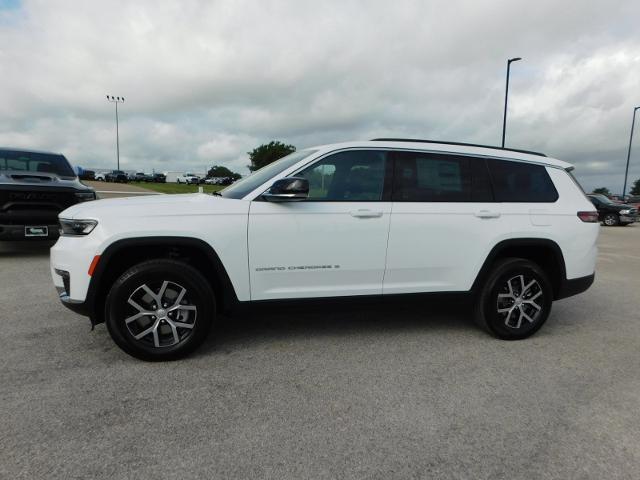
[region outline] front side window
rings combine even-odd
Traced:
[[[295,175],[306,178],[309,182],[309,194],[308,201],[359,201],[366,202],[383,200],[386,164],[386,152],[373,150],[354,150],[333,154],[315,163]]]
[[[489,159],[487,163],[492,179],[495,198],[497,202],[555,202],[558,198],[558,194],[553,183],[544,166],[521,162]]]

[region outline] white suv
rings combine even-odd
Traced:
[[[538,330],[549,316],[552,301],[585,291],[593,283],[599,227],[597,213],[571,175],[572,165],[537,153],[464,144],[395,139],[381,139],[315,147],[298,151],[267,166],[213,196],[205,194],[171,195],[101,200],[74,206],[60,213],[61,237],[51,251],[51,272],[62,302],[72,310],[90,317],[92,324],[105,322],[114,341],[128,353],[142,359],[170,359],[188,354],[204,340],[217,313],[238,311],[238,307],[276,301],[303,302],[334,297],[350,297],[367,303],[438,293],[471,297],[476,305],[474,316],[494,336],[505,339],[523,339]]]

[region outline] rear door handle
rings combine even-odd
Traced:
[[[498,218],[502,215],[498,212],[497,212],[486,210],[482,210],[475,213],[475,216],[479,218],[488,218],[486,219],[493,218]]]
[[[357,210],[354,210],[350,212],[351,216],[358,218],[375,218],[380,217],[384,214],[383,213],[382,211],[375,211],[367,209],[361,209]]]

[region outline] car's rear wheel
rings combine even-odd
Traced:
[[[154,361],[171,360],[186,356],[201,344],[207,336],[214,318],[215,304],[213,292],[206,279],[194,268],[182,262],[171,260],[151,260],[133,266],[118,278],[111,288],[106,301],[107,309],[106,322],[108,330],[116,344],[127,353],[137,358]]]
[[[497,262],[484,285],[478,297],[476,307],[476,321],[493,335],[499,338],[507,340],[517,340],[527,338],[536,332],[546,321],[550,313],[553,297],[553,291],[547,276],[538,265],[528,260],[516,258],[508,258]]]
[[[605,215],[603,219],[603,223],[607,226],[615,226],[619,224],[619,219],[618,215],[611,213]]]

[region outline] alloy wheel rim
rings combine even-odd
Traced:
[[[166,280],[152,284],[143,284],[136,288],[127,300],[127,316],[124,321],[129,332],[135,340],[142,343],[155,348],[161,348],[173,346],[187,339],[191,334],[195,326],[197,315],[197,306],[192,303],[186,288],[174,282]]]
[[[519,329],[525,324],[533,324],[543,311],[543,305],[544,297],[542,288],[539,282],[532,276],[528,276],[524,274],[520,274],[511,278],[504,283],[499,292],[497,298],[497,312],[504,322],[505,326],[512,329]]]
[[[609,226],[613,225],[615,223],[615,219],[613,216],[609,215],[608,214],[605,218],[605,224]]]

